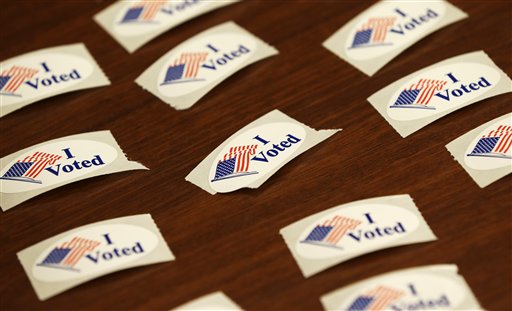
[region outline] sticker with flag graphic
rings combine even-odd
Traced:
[[[448,25],[466,18],[467,14],[447,1],[441,0],[439,1],[380,1],[355,17],[323,42],[323,46],[367,75],[371,76],[409,47],[428,35]]]
[[[143,165],[128,160],[109,131],[99,131],[69,136],[42,143],[25,149],[4,157],[0,159],[0,207],[5,211],[35,196],[65,184],[96,176],[129,170],[146,169]]]
[[[325,310],[368,311],[391,310],[483,310],[465,280],[458,272],[458,266],[450,264],[417,267],[394,271],[379,275],[335,290],[321,296],[320,300]]]
[[[485,187],[498,180],[512,173],[512,112],[502,116],[488,122],[470,131],[449,143],[445,146],[451,154],[481,188]]]
[[[116,1],[94,16],[94,20],[120,44],[129,52],[133,52],[148,42],[165,32],[173,28],[194,18],[209,12],[240,1],[239,0],[206,1],[200,0],[137,0],[133,1]]]
[[[333,135],[340,130],[315,130],[299,122],[277,110],[274,110],[257,119],[238,131],[213,151],[196,167],[187,175],[185,179],[211,194],[232,192],[242,188],[257,188],[261,185],[283,166],[305,151]]]
[[[120,270],[174,260],[174,257],[153,220],[150,214],[141,214],[102,221],[76,228],[45,240],[18,252],[18,257],[40,300],[44,300],[71,288],[95,278]]]
[[[367,99],[370,103],[402,137],[406,137],[442,117],[462,108],[485,99],[512,91],[512,81],[489,57],[484,51],[476,51],[447,59],[410,74],[396,81],[372,95]]]
[[[204,31],[191,38],[169,51],[153,64],[138,77],[135,82],[140,86],[174,108],[180,110],[190,108],[211,90],[236,72],[247,66],[278,53],[276,49],[233,22],[226,22]]]
[[[1,61],[0,80],[0,118],[16,110],[49,97],[73,91],[108,85],[110,82],[84,45],[80,43],[47,48],[35,51]]]
[[[304,276],[308,277],[343,262],[370,252],[403,245],[432,241],[437,239],[409,195],[390,196],[368,199],[340,205],[307,217],[281,229],[280,233],[288,247]]]

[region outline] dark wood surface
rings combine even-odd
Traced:
[[[64,136],[98,130],[110,130],[129,157],[148,166],[151,171],[133,171],[98,177],[63,186],[32,199],[0,215],[1,235],[1,310],[69,310],[134,309],[167,310],[202,295],[221,289],[245,310],[321,310],[320,295],[368,277],[398,269],[442,263],[456,263],[483,307],[492,310],[512,310],[511,175],[481,190],[443,146],[473,128],[511,111],[511,93],[491,98],[452,113],[403,140],[366,100],[369,95],[407,74],[444,59],[482,48],[507,75],[512,75],[512,6],[506,1],[451,1],[469,14],[469,18],[449,26],[416,43],[372,77],[368,77],[321,46],[322,42],[340,27],[371,5],[374,1],[245,1],[204,15],[163,34],[130,55],[91,18],[111,2],[85,1],[1,1],[0,17],[2,21],[0,59],[5,59],[37,49],[83,41],[110,79],[113,85],[51,97],[8,115],[0,120],[0,153],[2,157],[31,145]],[[104,219],[150,212],[177,259],[172,262],[127,270],[96,279],[40,303],[16,257],[16,252],[69,229]],[[390,249],[361,256],[305,280],[278,232],[280,228],[313,213],[354,200],[404,193],[411,194],[439,241]],[[229,20],[234,21],[277,48],[280,54],[255,64],[231,76],[188,111],[176,111],[136,85],[134,79],[173,46],[210,27]],[[316,128],[343,128],[342,132],[301,155],[280,170],[257,190],[243,190],[225,195],[211,195],[183,179],[208,154],[234,132],[272,109],[279,109],[297,120]]]

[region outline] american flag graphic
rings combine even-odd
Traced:
[[[468,156],[474,156],[493,157],[509,159],[512,159],[512,126],[505,125],[501,125],[496,129],[490,131],[487,135],[483,135],[479,140],[475,146],[473,150]]]
[[[349,230],[354,230],[357,226],[361,224],[361,221],[342,216],[335,215],[332,219],[329,219],[318,225],[311,231],[302,243],[306,243],[323,246],[328,246],[330,247],[341,248],[337,245]]]
[[[370,18],[367,22],[363,24],[361,28],[356,32],[351,48],[355,48],[371,46],[387,45],[392,44],[385,42],[388,31],[395,23],[396,17],[379,17],[377,18]]]
[[[352,303],[348,309],[348,311],[358,311],[369,310],[373,311],[384,310],[390,304],[398,300],[405,295],[403,291],[398,290],[391,288],[383,286],[379,286],[364,294],[357,297],[355,301]]]
[[[35,179],[48,165],[52,165],[56,163],[62,157],[59,155],[51,154],[40,152],[36,152],[31,156],[26,156],[23,160],[19,160],[10,167],[9,169],[0,179],[12,180],[29,182],[36,183],[41,183],[41,181]]]
[[[216,168],[215,176],[212,182],[215,181],[229,178],[243,176],[253,174],[258,174],[255,171],[249,172],[250,157],[256,153],[257,145],[247,145],[245,146],[230,147],[229,152],[224,155],[223,160],[220,160]]]
[[[208,55],[208,52],[200,52],[196,53],[182,53],[179,58],[175,60],[173,64],[171,64],[167,71],[163,81],[162,85],[183,82],[201,81],[204,79],[198,79],[196,78],[201,65],[206,59]]]
[[[128,10],[122,18],[121,23],[146,22],[152,22],[156,15],[159,11],[166,3],[166,1],[150,0],[140,1],[134,3]]]
[[[432,109],[436,108],[428,105],[435,93],[442,90],[447,83],[447,82],[442,80],[426,79],[420,79],[417,83],[413,83],[408,89],[404,89],[400,94],[396,101],[391,107],[394,108],[409,108]]]
[[[0,94],[5,95],[9,95],[20,96],[15,93],[22,84],[24,82],[28,79],[30,79],[36,75],[39,70],[31,68],[18,66],[14,66],[0,73]]]
[[[83,238],[78,237],[74,237],[74,238],[58,247],[55,247],[45,258],[42,262],[37,265],[42,266],[64,269],[67,270],[79,271],[73,267],[78,263],[78,262],[85,254],[94,250],[97,246],[101,244],[100,242]]]

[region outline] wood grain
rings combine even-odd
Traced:
[[[490,98],[450,114],[403,140],[366,100],[368,96],[405,75],[446,58],[482,49],[510,76],[512,72],[511,4],[506,1],[450,1],[471,16],[423,39],[369,78],[322,47],[321,43],[336,30],[374,2],[368,1],[245,1],[202,16],[165,33],[130,55],[91,19],[111,2],[104,1],[2,1],[0,15],[2,21],[0,59],[5,59],[37,49],[83,41],[112,82],[111,86],[75,92],[45,99],[0,119],[0,157],[35,144],[59,137],[91,131],[110,129],[129,157],[148,166],[151,171],[134,171],[93,178],[61,187],[30,200],[0,215],[2,276],[0,303],[1,310],[125,310],[129,309],[166,310],[213,291],[222,290],[246,310],[321,310],[319,297],[329,291],[378,274],[402,268],[442,263],[456,263],[482,305],[489,310],[512,310],[511,175],[481,190],[444,147],[447,143],[479,125],[511,111],[511,94]],[[40,303],[16,257],[16,252],[49,237],[82,225],[111,218],[150,212],[178,260],[173,262],[123,271],[97,279]],[[305,280],[278,232],[283,226],[332,206],[365,198],[404,193],[411,194],[439,241],[384,250],[356,258]],[[280,54],[255,64],[231,76],[188,111],[176,111],[136,85],[134,79],[163,54],[181,42],[203,30],[231,19],[277,48]],[[211,195],[183,179],[209,153],[235,131],[272,109],[279,109],[294,118],[315,128],[343,128],[342,132],[293,160],[257,190],[243,190],[225,195]]]

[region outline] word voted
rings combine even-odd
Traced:
[[[412,299],[407,301],[404,299],[396,303],[394,303],[390,306],[390,310],[398,311],[421,310],[430,310],[445,309],[451,306],[450,300],[448,298],[446,294],[442,294],[439,298],[432,298],[428,299],[424,298],[418,298],[418,300],[412,301]],[[416,298],[416,297],[420,296],[417,289],[413,283],[408,284],[408,288],[412,296]]]
[[[401,222],[397,222],[395,226],[391,226],[383,227],[376,226],[373,228],[364,231],[360,229],[359,230],[347,233],[347,237],[348,236],[358,242],[360,242],[365,239],[368,240],[372,240],[376,238],[389,236],[397,234],[401,234],[406,233],[406,230]],[[369,213],[364,213],[365,216],[369,224],[373,224],[375,223],[373,219]]]
[[[40,86],[44,87],[48,87],[52,85],[66,82],[72,80],[78,80],[82,78],[79,73],[75,68],[68,74],[52,74],[51,76],[43,78],[37,77],[35,79],[26,81],[24,83],[29,86],[37,90]],[[50,73],[51,71],[48,66],[46,62],[42,62],[41,65],[46,73]]]
[[[416,18],[411,18],[409,22],[404,23],[400,23],[392,28],[390,28],[389,32],[394,34],[405,35],[406,32],[411,31],[422,25],[430,20],[438,17],[439,16],[436,12],[431,9],[428,9],[425,15],[421,15]],[[399,14],[401,17],[406,18],[409,16],[400,9],[395,9],[395,12]]]
[[[447,89],[435,94],[437,97],[447,101],[451,101],[451,96],[460,97],[473,91],[477,91],[481,88],[485,88],[493,85],[484,77],[480,77],[480,80],[474,82],[467,85],[460,83],[460,86],[450,91],[450,89]],[[460,82],[452,73],[448,73],[447,75],[451,80],[454,83]]]
[[[221,57],[213,58],[209,59],[206,63],[202,64],[201,67],[212,70],[217,70],[217,65],[223,66],[232,61],[240,57],[244,54],[248,54],[252,51],[240,44],[238,50],[234,50],[230,52],[225,52]],[[221,52],[211,44],[208,44],[207,47],[215,53]]]
[[[63,165],[60,163],[56,165],[45,168],[45,170],[51,173],[57,177],[61,171],[65,173],[70,173],[75,170],[79,170],[88,168],[94,166],[98,166],[106,164],[99,155],[95,155],[91,160],[83,160],[81,161],[75,160],[70,164]],[[62,149],[67,157],[67,159],[72,159],[76,157],[71,153],[70,148]]]
[[[254,156],[251,160],[263,162],[268,163],[270,159],[267,157],[273,158],[277,156],[282,152],[284,152],[288,148],[302,140],[290,134],[288,134],[286,140],[284,140],[278,144],[272,144],[272,148],[265,151],[260,151],[258,155]],[[271,142],[264,139],[258,135],[252,139],[257,140],[265,145],[269,144]]]
[[[126,256],[131,256],[135,254],[140,254],[145,252],[140,242],[135,242],[134,246],[121,248],[115,247],[112,250],[100,252],[101,251],[96,251],[96,253],[84,255],[87,258],[96,264],[100,262],[100,260],[109,261],[116,258],[120,258]],[[108,245],[112,245],[114,244],[110,237],[108,233],[103,235]]]

